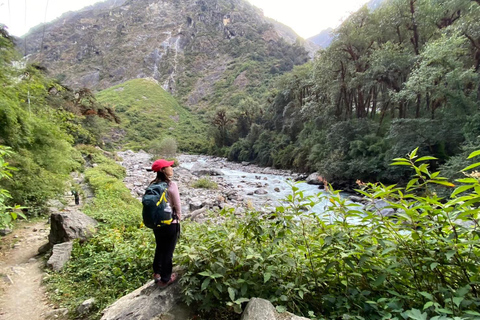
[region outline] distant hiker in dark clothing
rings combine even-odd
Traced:
[[[74,197],[75,205],[79,205],[79,196],[77,191],[76,190],[72,190],[71,192]]]
[[[165,224],[153,229],[156,242],[155,256],[153,261],[154,279],[158,286],[163,288],[171,284],[176,280],[178,275],[172,272],[172,264],[173,254],[177,241],[180,230],[181,209],[180,198],[177,184],[170,180],[173,175],[173,167],[174,161],[169,161],[162,159],[158,159],[152,165],[152,171],[157,172],[156,179],[149,184],[164,182],[168,183],[167,196],[167,201],[171,208],[173,220],[170,224]]]

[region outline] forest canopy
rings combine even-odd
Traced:
[[[372,12],[366,6],[355,13],[334,32],[334,40],[327,49],[319,51],[313,61],[298,67],[278,79],[265,105],[251,106],[231,115],[237,125],[222,135],[237,137],[238,141],[230,144],[229,159],[241,161],[254,161],[260,164],[303,171],[318,171],[330,181],[344,187],[352,184],[354,180],[397,182],[405,177],[402,170],[390,170],[390,159],[404,155],[418,146],[420,154],[428,154],[438,158],[436,166],[444,165],[451,178],[462,166],[467,153],[479,146],[480,118],[478,107],[480,99],[479,75],[480,69],[480,2],[465,0],[439,1],[409,0],[390,0]],[[251,124],[246,132],[245,125],[246,118]],[[217,131],[222,132],[223,128],[217,125]]]

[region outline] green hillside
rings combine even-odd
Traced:
[[[134,79],[107,89],[100,92],[96,95],[98,102],[115,107],[116,114],[121,118],[121,123],[112,128],[110,134],[111,138],[104,139],[114,145],[121,145],[127,148],[136,149],[149,149],[153,144],[157,143],[166,137],[172,137],[176,139],[180,151],[187,152],[193,151],[198,152],[206,151],[209,143],[206,133],[206,125],[184,108],[167,92],[153,80],[145,79]]]

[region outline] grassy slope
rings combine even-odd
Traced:
[[[146,79],[134,79],[99,92],[96,96],[99,102],[113,106],[116,112],[122,121],[118,127],[127,131],[124,138],[125,146],[134,149],[148,149],[153,140],[161,140],[169,135],[176,139],[180,150],[186,152],[198,152],[205,151],[209,143],[206,133],[206,125],[184,108],[167,92],[160,87],[156,82]]]

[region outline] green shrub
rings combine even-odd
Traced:
[[[480,176],[476,173],[457,181],[459,185],[450,199],[441,199],[435,193],[432,185],[454,187],[437,173],[430,173],[425,162],[435,159],[431,157],[417,158],[415,149],[407,158],[395,159],[395,164],[410,167],[416,173],[406,187],[365,184],[358,190],[371,203],[382,198],[397,214],[392,218],[384,217],[375,209],[361,210],[357,204],[350,203],[336,191],[318,195],[319,199],[304,196],[294,184],[284,206],[278,206],[270,215],[251,211],[243,216],[235,216],[232,210],[222,210],[225,224],[189,224],[184,226],[183,239],[178,248],[178,261],[187,271],[180,281],[187,303],[209,310],[223,307],[239,312],[250,297],[261,297],[272,301],[280,311],[284,309],[319,319],[428,319],[478,319],[480,279],[478,269],[480,262],[478,211],[480,199]],[[326,200],[326,213],[317,214],[308,209],[320,201]],[[480,155],[480,150],[470,156]]]
[[[18,215],[19,215],[25,218],[23,214],[18,211],[19,206],[11,206],[6,204],[7,200],[11,198],[11,196],[8,190],[0,188],[0,228],[6,228],[11,226],[11,222],[16,219]],[[0,145],[0,181],[6,179],[12,179],[12,172],[17,169],[13,167],[10,167],[8,162],[5,161],[5,158],[12,154],[11,148]]]
[[[156,140],[152,141],[149,151],[155,159],[162,158],[170,157],[174,157],[176,155],[177,151],[177,142],[175,138],[173,137],[165,137],[160,141]]]
[[[213,181],[209,178],[201,178],[193,182],[191,186],[194,188],[215,189],[218,189],[218,187],[217,183]]]

